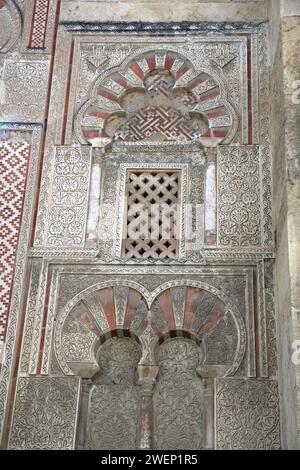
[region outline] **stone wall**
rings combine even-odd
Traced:
[[[292,449],[299,448],[300,416],[299,363],[299,355],[296,351],[299,347],[300,333],[299,326],[300,316],[300,302],[299,291],[300,281],[300,252],[299,248],[300,234],[300,159],[300,102],[299,98],[300,78],[299,72],[300,24],[300,6],[298,1],[269,1],[270,27],[270,42],[272,99],[272,134],[274,189],[274,215],[277,250],[276,273],[276,298],[279,332],[281,400],[282,406],[282,423],[283,447]]]
[[[146,0],[142,1],[136,0],[126,1],[106,0],[102,1],[92,0],[66,0],[62,3],[61,18],[62,21],[95,21],[99,20],[104,22],[109,21],[124,21],[128,22],[135,21],[154,22],[175,21],[244,21],[248,22],[253,21],[267,21],[267,13],[266,2],[263,0],[245,1],[247,0],[218,0],[213,2],[198,0],[167,0],[162,4],[156,0]],[[93,11],[93,15],[90,14],[91,8]]]

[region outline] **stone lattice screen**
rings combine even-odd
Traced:
[[[123,256],[127,258],[175,258],[178,254],[178,234],[179,192],[180,176],[179,172],[173,171],[137,171],[135,170],[128,173],[126,191],[127,200],[126,223],[126,238],[123,243]]]

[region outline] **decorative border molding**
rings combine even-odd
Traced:
[[[272,207],[271,203],[272,199],[272,155],[270,139],[270,72],[268,50],[267,43],[268,27],[265,23],[259,26],[258,35],[258,66],[259,88],[259,94],[260,104],[259,108],[260,128],[260,145],[261,176],[263,185],[262,194],[262,209],[263,231],[263,244],[267,247],[274,248],[274,237],[272,219]]]
[[[33,339],[33,328],[35,319],[37,299],[39,294],[40,280],[43,263],[43,260],[33,260],[31,263],[31,268],[30,279],[27,298],[27,302],[24,325],[23,332],[23,337],[21,351],[22,351],[20,365],[19,369],[19,373],[28,373],[30,360],[32,337]]]
[[[250,22],[252,23],[243,22],[191,22],[187,21],[170,23],[168,22],[113,22],[94,23],[90,22],[79,23],[81,22],[62,22],[60,23],[66,30],[74,32],[103,32],[107,33],[124,32],[134,32],[169,33],[184,33],[189,32],[193,33],[204,32],[231,32],[236,34],[238,32],[246,32],[256,30],[261,24],[261,22]]]
[[[259,327],[258,329],[259,351],[259,365],[260,373],[261,377],[268,377],[268,359],[267,336],[267,321],[266,316],[265,293],[265,279],[264,277],[265,273],[264,264],[264,260],[258,262],[257,277],[258,301],[259,306],[258,311],[258,323]]]

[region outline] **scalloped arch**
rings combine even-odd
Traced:
[[[122,140],[127,142],[157,139],[157,135],[170,143],[187,142],[198,142],[205,146],[214,146],[220,143],[229,143],[237,132],[238,122],[236,113],[226,96],[225,88],[220,78],[212,69],[195,67],[191,59],[172,48],[160,48],[157,50],[145,49],[126,59],[117,67],[112,68],[100,75],[93,85],[90,99],[82,105],[77,114],[74,125],[75,134],[79,142],[84,144],[88,143],[96,147],[105,147],[115,140]],[[130,95],[133,109],[129,112],[124,103],[124,99]],[[153,93],[162,102],[152,106]],[[114,126],[110,126],[111,121],[115,121]]]
[[[137,282],[131,281],[121,281],[115,280],[95,284],[81,292],[71,299],[58,316],[55,332],[54,344],[56,357],[61,368],[66,375],[73,375],[72,363],[77,361],[66,360],[63,344],[64,329],[73,314],[80,306],[86,308],[88,313],[82,315],[86,335],[88,336],[89,354],[83,361],[83,365],[92,364],[94,370],[97,366],[94,353],[100,337],[113,331],[122,330],[130,332],[132,323],[135,319],[135,314],[140,301],[144,302],[144,316],[139,319],[141,327],[137,336],[141,338],[144,347],[143,338],[149,324],[149,318],[146,310],[151,309],[161,294],[175,287],[181,287],[194,288],[208,292],[217,300],[222,303],[222,309],[231,315],[235,323],[238,334],[238,341],[233,362],[226,372],[226,375],[233,375],[238,369],[244,357],[246,346],[246,329],[242,318],[237,308],[230,301],[223,292],[203,282],[190,280],[182,281],[170,281],[165,283],[151,293]],[[172,327],[172,323],[167,322],[169,331],[176,330],[191,332],[192,337],[196,335],[189,326],[185,325]],[[155,332],[157,339],[166,335],[166,331]],[[93,295],[97,295],[98,307],[93,306]]]

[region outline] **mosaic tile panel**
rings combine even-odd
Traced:
[[[45,44],[45,39],[47,26],[47,22],[49,6],[50,0],[36,0],[34,6],[34,12],[32,24],[32,28],[30,42],[30,48],[44,48]]]
[[[0,225],[0,354],[4,343],[7,324],[10,300],[10,296],[14,273],[14,267],[20,227],[25,190],[27,170],[30,151],[30,146],[25,142],[2,141],[0,144],[0,210],[1,214]]]

